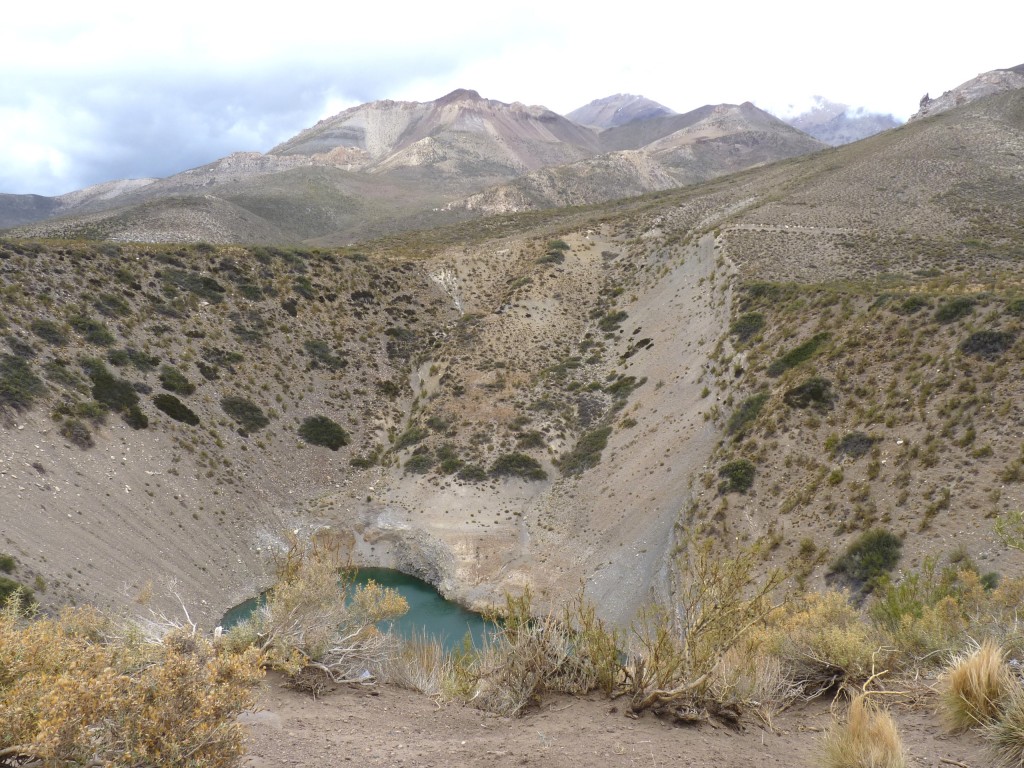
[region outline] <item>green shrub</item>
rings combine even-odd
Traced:
[[[64,420],[59,429],[59,433],[73,444],[84,450],[88,449],[94,446],[94,441],[91,431],[86,423],[79,419],[75,418]]]
[[[169,365],[163,365],[160,370],[159,379],[161,386],[167,390],[185,396],[193,394],[196,388],[179,369]]]
[[[742,434],[749,425],[755,421],[770,396],[770,392],[764,391],[747,398],[731,415],[727,424],[727,434]]]
[[[21,357],[4,353],[0,358],[0,408],[6,407],[15,410],[24,410],[30,407],[46,390],[45,384],[33,371],[29,362]]]
[[[108,354],[108,359],[112,364],[121,365],[129,364],[138,370],[144,372],[154,369],[159,363],[159,357],[151,355],[131,347],[128,347],[122,350],[114,350]],[[115,356],[119,360],[124,362],[115,362]]]
[[[612,432],[612,426],[605,426],[587,432],[581,435],[573,449],[559,459],[558,466],[565,475],[581,475],[585,470],[595,467],[599,464],[602,452],[607,445],[608,439]]]
[[[547,443],[543,433],[536,430],[530,430],[516,435],[516,444],[518,449],[525,450],[538,449],[546,447]]]
[[[895,567],[901,555],[902,541],[898,536],[884,529],[873,529],[863,533],[851,543],[844,554],[832,565],[832,572],[846,577],[852,584],[870,591],[882,576]]]
[[[834,451],[835,455],[847,455],[855,459],[859,458],[867,454],[878,440],[878,438],[872,437],[858,431],[854,431],[847,434],[841,438],[835,446]]]
[[[81,314],[69,317],[69,324],[85,341],[98,346],[110,346],[114,341],[114,337],[104,323],[93,318]]]
[[[126,424],[133,429],[138,430],[147,428],[149,423],[148,418],[141,410],[138,405],[132,405],[121,415]]]
[[[784,403],[790,407],[797,408],[805,408],[811,406],[825,408],[832,404],[834,397],[832,390],[832,385],[829,380],[819,377],[812,377],[803,383],[785,391],[783,398]]]
[[[87,358],[82,361],[82,366],[91,380],[93,385],[91,394],[94,400],[105,405],[115,412],[122,413],[126,412],[133,406],[137,406],[139,398],[135,389],[130,382],[116,377],[107,369],[103,361],[93,358]]]
[[[1002,331],[985,330],[972,333],[959,347],[963,353],[987,359],[997,358],[1013,346],[1015,339],[1014,333]]]
[[[333,451],[337,451],[341,447],[348,445],[350,441],[350,436],[341,426],[331,419],[325,416],[313,416],[305,419],[300,426],[298,432],[299,436],[308,443],[327,447]]]
[[[1007,313],[1019,317],[1024,316],[1024,298],[1017,298],[1012,300],[1007,301],[1005,307]]]
[[[337,371],[346,367],[348,363],[345,359],[335,354],[327,343],[321,340],[314,339],[304,342],[304,348],[311,358],[310,367],[314,369],[322,366],[332,371]]]
[[[492,464],[489,473],[492,477],[517,477],[532,481],[541,481],[547,479],[547,474],[538,461],[526,454],[518,452],[500,455]]]
[[[394,447],[396,451],[402,450],[418,443],[430,435],[429,430],[418,424],[413,424],[397,437]]]
[[[934,319],[940,323],[950,323],[967,316],[971,314],[977,304],[977,300],[971,297],[962,296],[951,299],[944,302],[939,306],[934,315]]]
[[[251,433],[263,428],[269,424],[269,419],[258,405],[245,398],[238,396],[226,396],[221,399],[221,406],[225,413],[240,425],[240,432]]]
[[[788,370],[812,358],[822,350],[830,337],[829,333],[822,332],[815,335],[803,343],[777,359],[768,367],[767,372],[769,376],[776,377]]]
[[[153,397],[154,405],[161,411],[173,419],[191,426],[197,426],[200,422],[199,416],[172,394],[161,393]]]
[[[420,474],[426,474],[434,465],[436,460],[432,453],[428,451],[415,454],[408,460],[404,466],[405,471],[409,473]]]
[[[615,332],[628,317],[628,313],[621,310],[608,313],[601,318],[598,323],[598,327],[602,332],[609,333]]]
[[[131,306],[122,298],[114,294],[101,294],[97,300],[92,304],[103,316],[112,317],[124,316],[131,313]]]
[[[187,291],[212,303],[220,303],[223,299],[226,289],[213,278],[184,270],[171,268],[162,271],[161,278],[166,287],[173,287]]]
[[[543,256],[537,259],[537,263],[541,265],[554,264],[560,264],[565,262],[565,255],[560,251],[554,250],[556,251],[550,251]]]
[[[733,322],[730,327],[730,334],[736,337],[737,341],[741,343],[745,343],[762,330],[765,324],[765,319],[763,314],[755,312],[751,312],[742,315]]]
[[[755,475],[755,466],[747,459],[738,459],[730,462],[721,467],[718,474],[722,479],[718,487],[718,491],[723,494],[733,492],[744,493],[752,487]]]
[[[0,572],[10,574],[16,569],[16,561],[14,557],[8,554],[0,554]]]
[[[913,314],[927,307],[930,303],[923,296],[915,295],[907,298],[897,306],[892,308],[892,311],[899,315],[908,316]]]
[[[487,479],[488,475],[485,469],[475,464],[466,464],[459,469],[456,475],[457,479],[467,482],[481,482]]]
[[[30,327],[33,333],[45,342],[54,346],[65,346],[68,342],[68,338],[61,325],[51,320],[43,319],[37,319],[32,322]]]
[[[32,590],[14,580],[4,576],[0,576],[0,606],[4,606],[9,598],[20,590],[20,597],[19,601],[21,609],[26,610],[35,604],[34,594]]]
[[[570,250],[570,246],[564,240],[560,239],[556,239],[548,242],[547,247],[549,251],[563,251]]]

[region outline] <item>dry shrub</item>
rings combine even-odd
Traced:
[[[1015,682],[1006,658],[1005,650],[994,641],[986,639],[973,652],[960,654],[954,657],[940,679],[940,692],[943,716],[951,730],[960,731],[973,727],[989,724],[999,715],[1001,704],[1013,689]]]
[[[187,765],[193,768],[210,768],[235,765],[242,750],[242,730],[235,720],[238,713],[254,704],[253,687],[262,677],[259,652],[252,648],[240,654],[230,653],[196,633],[194,627],[173,629],[155,640],[136,625],[120,628],[95,610],[67,610],[58,617],[22,620],[11,603],[0,614],[0,700],[0,765],[59,764],[128,766],[145,765]]]
[[[395,590],[372,583],[352,588],[355,569],[344,566],[344,541],[338,535],[322,530],[307,543],[292,537],[288,550],[278,560],[276,581],[265,604],[229,635],[254,637],[270,666],[285,673],[296,687],[318,692],[329,682],[367,682],[379,676],[388,657],[396,651],[397,643],[392,636],[381,632],[375,624],[403,615],[408,609],[408,603]]]
[[[653,607],[642,610],[633,627],[633,640],[626,669],[626,688],[631,697],[630,710],[635,713],[650,711],[685,723],[704,719],[711,710],[718,710],[721,703],[711,695],[711,685],[721,660],[734,647],[743,642],[778,609],[770,597],[783,579],[778,570],[759,580],[754,577],[760,560],[758,547],[743,550],[731,558],[714,550],[712,542],[690,540],[677,564],[677,601],[673,609]]]
[[[985,726],[984,732],[990,743],[999,768],[1021,768],[1024,764],[1024,689],[1018,682],[1004,701],[1003,710],[997,719]]]
[[[752,640],[760,645],[763,653],[779,660],[786,678],[807,696],[812,697],[852,682],[866,680],[871,673],[873,663],[878,660],[879,639],[876,632],[857,609],[852,606],[844,593],[830,591],[822,594],[809,593],[788,604],[772,616],[767,626],[753,636]]]
[[[580,694],[599,689],[612,693],[620,677],[620,635],[597,618],[595,609],[581,594],[566,604],[560,614],[553,612],[533,617],[532,594],[527,590],[519,597],[507,596],[499,627],[486,637],[479,648],[465,647],[450,657],[443,689],[446,696],[471,702],[479,708],[509,716],[518,715],[548,692]]]
[[[799,688],[788,679],[781,660],[764,652],[756,643],[746,642],[731,649],[722,657],[711,678],[708,693],[717,701],[726,704],[737,704],[750,709],[769,728],[773,727],[773,718],[791,704],[799,696]]]
[[[845,727],[835,722],[826,734],[823,746],[823,768],[905,768],[906,764],[901,739],[892,717],[869,701],[868,694],[857,694],[851,702]]]
[[[438,640],[428,636],[424,633],[400,641],[397,650],[386,659],[383,666],[382,679],[396,686],[434,696],[443,695],[447,681],[451,675],[451,660]]]

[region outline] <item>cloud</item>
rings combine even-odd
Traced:
[[[976,0],[969,15],[926,15],[887,0],[865,0],[838,21],[819,4],[794,0],[775,4],[737,0],[726,15],[715,5],[670,4],[638,0],[612,11],[596,5],[585,13],[549,0],[521,0],[513,5],[473,2],[312,5],[296,0],[270,15],[236,5],[185,0],[163,6],[124,0],[55,1],[45,4],[18,4],[5,11],[5,39],[0,59],[0,191],[56,194],[114,178],[169,175],[239,150],[265,150],[346,106],[384,98],[430,101],[458,87],[474,88],[487,98],[545,105],[563,114],[590,101],[617,92],[640,93],[682,112],[710,103],[751,101],[777,112],[822,93],[828,99],[906,118],[926,90],[936,95],[984,70],[1019,64],[1018,32],[1024,11],[1007,11],[1003,0]]]

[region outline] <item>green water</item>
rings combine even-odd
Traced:
[[[461,645],[468,631],[475,645],[480,645],[485,634],[493,625],[478,614],[446,600],[429,583],[395,570],[383,568],[360,568],[354,585],[364,584],[371,580],[383,586],[394,588],[405,598],[409,605],[409,610],[405,615],[390,623],[397,635],[403,637],[426,634],[441,641],[447,651]],[[220,622],[227,629],[248,618],[260,602],[266,598],[262,595],[251,599],[229,610]]]

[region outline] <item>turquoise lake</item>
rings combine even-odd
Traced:
[[[397,635],[405,638],[425,633],[441,641],[446,650],[451,650],[461,645],[467,633],[471,635],[474,645],[480,645],[485,634],[493,625],[478,614],[446,600],[428,583],[398,571],[384,568],[360,568],[354,584],[364,584],[371,580],[383,586],[394,588],[405,598],[409,605],[409,610],[405,615],[390,623]],[[249,617],[263,596],[249,600],[231,609],[224,616],[220,624],[226,629]]]

